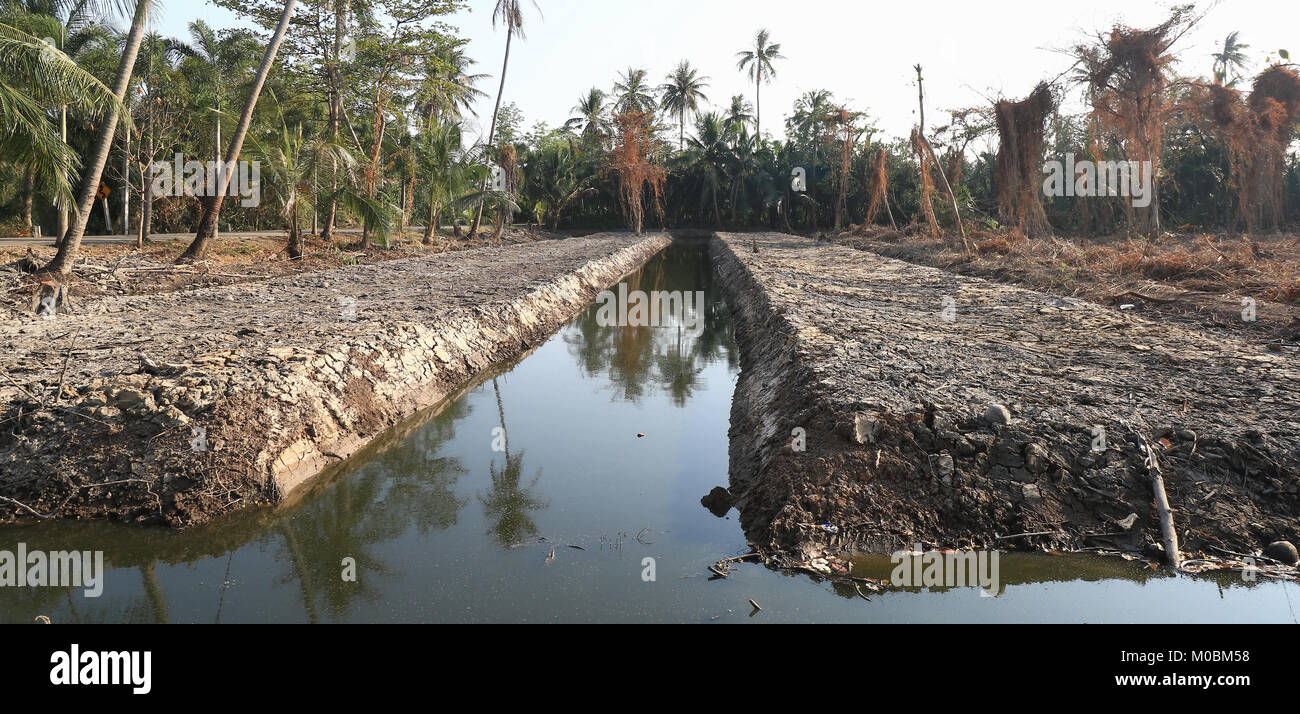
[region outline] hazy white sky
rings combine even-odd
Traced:
[[[1059,51],[1116,22],[1148,27],[1167,17],[1170,3],[1138,0],[1095,0],[1079,3],[1044,0],[889,2],[860,0],[537,0],[542,17],[526,2],[527,40],[514,42],[505,96],[523,109],[527,128],[539,120],[558,127],[590,86],[609,89],[619,72],[631,67],[647,68],[656,86],[680,59],[688,59],[711,79],[707,93],[713,104],[727,106],[731,95],[743,93],[752,101],[754,89],[736,69],[735,53],[749,46],[758,28],[768,28],[788,59],[778,62],[774,83],[763,88],[763,131],[779,134],[794,99],[806,90],[826,88],[854,109],[867,111],[881,129],[890,135],[905,135],[917,119],[913,64],[925,67],[928,125],[946,119],[940,110],[979,104],[999,94],[1021,98],[1039,79],[1055,77],[1072,62]],[[1240,30],[1255,71],[1281,47],[1300,53],[1300,4],[1294,0],[1222,0],[1177,48],[1184,72],[1208,75],[1214,46],[1232,30]],[[470,41],[468,52],[492,78],[479,86],[492,96],[478,107],[482,126],[490,120],[505,43],[504,32],[491,26],[493,0],[469,0],[470,9],[448,18]],[[206,3],[167,0],[156,28],[167,35],[186,36],[185,25],[197,16],[222,26],[235,23],[231,13]]]

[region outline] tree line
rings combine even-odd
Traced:
[[[53,236],[60,247],[47,272],[68,273],[86,233],[129,233],[142,244],[155,232],[194,232],[185,260],[202,260],[221,230],[285,229],[289,258],[302,257],[308,234],[332,242],[340,225],[360,227],[362,248],[414,233],[430,244],[441,241],[441,225],[457,236],[521,222],[551,229],[650,228],[659,225],[822,231],[874,224],[937,230],[946,225],[1100,234],[1122,229],[1151,233],[1163,225],[1261,229],[1292,222],[1300,193],[1300,167],[1292,150],[1300,86],[1285,50],[1271,53],[1247,94],[1248,46],[1233,32],[1206,62],[1204,78],[1175,72],[1173,46],[1197,20],[1190,7],[1176,8],[1167,23],[1145,30],[1117,27],[1070,48],[1075,65],[1022,100],[929,112],[941,118],[903,138],[883,135],[867,113],[823,89],[804,92],[785,113],[782,139],[763,132],[763,87],[780,80],[781,44],[765,29],[734,57],[754,93],[712,101],[709,77],[685,59],[660,76],[632,66],[576,97],[570,116],[554,127],[540,122],[526,129],[519,106],[506,100],[512,47],[542,15],[535,2],[496,0],[492,22],[504,31],[503,60],[487,135],[475,142],[466,128],[489,80],[445,18],[465,6],[460,0],[214,0],[250,19],[257,29],[214,28],[200,20],[189,24],[187,37],[164,37],[147,30],[152,5],[146,0],[0,0],[0,182],[0,229]],[[1076,202],[1042,195],[1041,161],[1066,155],[1155,160],[1158,201],[1148,214],[1138,215],[1118,201]],[[151,166],[179,157],[216,162],[255,161],[260,165],[259,205],[242,206],[221,189],[198,195],[155,195]],[[1085,109],[1074,114],[1058,109],[1073,92]]]

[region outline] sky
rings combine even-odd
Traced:
[[[979,105],[1001,96],[1021,98],[1040,80],[1054,78],[1072,65],[1064,50],[1117,22],[1144,28],[1166,19],[1172,3],[1135,0],[1095,0],[1079,3],[1044,0],[890,2],[859,0],[536,0],[541,14],[525,0],[526,39],[514,41],[504,98],[517,104],[525,116],[524,130],[541,120],[553,128],[563,124],[581,95],[594,86],[607,90],[627,67],[646,68],[657,86],[681,59],[687,59],[710,79],[706,92],[714,109],[726,109],[733,94],[743,94],[752,102],[755,89],[736,68],[736,52],[751,46],[758,28],[767,28],[787,59],[777,62],[774,82],[762,88],[763,131],[779,136],[795,99],[807,90],[828,89],[852,110],[865,111],[884,135],[905,137],[918,118],[914,64],[924,65],[927,126],[945,123],[943,110]],[[1280,48],[1300,52],[1300,3],[1293,0],[1222,0],[1198,3],[1198,9],[1213,7],[1200,24],[1175,47],[1182,72],[1208,76],[1214,49],[1230,31],[1239,30],[1255,72]],[[493,0],[469,0],[468,9],[444,19],[470,41],[466,53],[478,61],[475,70],[492,76],[479,87],[490,95],[477,105],[478,119],[470,118],[471,133],[484,133],[491,118],[505,45],[505,31],[492,25]],[[219,27],[239,22],[231,12],[197,0],[165,0],[155,28],[164,34],[185,37],[187,22],[199,16]]]

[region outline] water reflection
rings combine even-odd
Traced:
[[[671,320],[658,327],[600,326],[595,307],[586,311],[562,337],[586,375],[607,377],[615,398],[638,404],[650,386],[657,387],[671,395],[673,407],[685,407],[696,389],[704,366],[723,361],[732,374],[739,367],[732,324],[718,287],[711,278],[707,244],[700,244],[675,247],[624,279],[628,293],[639,290],[648,294],[654,291],[689,293],[703,291],[705,299],[701,306],[703,330],[697,336]],[[615,287],[610,290],[618,298],[620,291]]]

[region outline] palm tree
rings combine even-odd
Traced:
[[[474,115],[473,103],[488,94],[474,86],[489,75],[470,73],[475,60],[465,55],[463,48],[455,47],[440,50],[424,78],[417,96],[426,116],[426,126],[433,126],[435,115],[457,120],[462,118],[464,111]]]
[[[593,139],[601,135],[609,133],[609,122],[605,105],[606,95],[603,90],[594,87],[589,90],[587,94],[579,98],[578,102],[571,110],[576,116],[566,121],[565,128],[571,130],[581,128],[580,134],[586,139]]]
[[[507,40],[500,83],[492,120],[486,142],[487,147],[494,145],[497,122],[501,106],[508,67],[513,36],[517,35],[526,40],[524,29],[524,18],[520,0],[497,0],[493,14],[493,23],[494,29],[499,21],[507,26]],[[476,236],[482,217],[482,207],[481,204],[476,213],[471,229],[471,236]],[[540,9],[533,0],[534,9],[541,15]]]
[[[415,147],[414,160],[426,178],[429,195],[429,213],[423,241],[424,245],[432,245],[443,213],[453,215],[453,229],[459,234],[460,226],[459,217],[465,210],[476,210],[486,204],[509,210],[519,210],[505,193],[484,188],[487,172],[480,152],[465,151],[463,147],[462,129],[459,123],[444,120],[427,129]]]
[[[285,219],[289,233],[286,251],[291,260],[303,258],[305,248],[298,222],[304,209],[315,210],[318,198],[313,191],[303,189],[311,185],[311,180],[321,166],[339,166],[349,172],[355,170],[356,161],[346,148],[324,136],[305,140],[303,127],[300,123],[290,130],[281,112],[281,129],[266,141],[253,140],[250,154],[253,159],[260,162],[260,191],[264,200],[269,199],[280,208],[280,216]],[[329,197],[364,216],[371,223],[384,224],[386,214],[376,202],[352,188],[351,182],[345,182],[344,187]]]
[[[542,209],[538,219],[540,225],[544,220],[553,231],[557,230],[564,211],[573,201],[596,192],[590,185],[596,178],[595,174],[580,177],[580,164],[577,151],[571,139],[546,143],[530,156],[527,178],[529,193],[541,198],[538,204]]]
[[[753,48],[738,52],[738,70],[746,72],[756,87],[756,136],[761,137],[761,85],[769,82],[776,73],[773,62],[779,59],[786,59],[780,53],[780,43],[770,43],[770,33],[765,29],[760,29],[757,34]]]
[[[213,130],[212,157],[214,161],[221,161],[223,148],[222,131],[223,101],[232,89],[230,83],[234,76],[247,66],[248,58],[255,57],[261,43],[253,34],[240,30],[221,36],[203,20],[195,20],[188,25],[191,38],[190,44],[173,40],[171,50],[183,57],[187,76],[199,80],[204,91],[199,101],[207,105],[203,110],[211,115]]]
[[[101,0],[0,0],[0,15],[5,22],[35,38],[41,38],[68,57],[76,59],[85,49],[111,43],[113,33],[101,21],[110,13],[110,4]],[[52,178],[48,175],[42,176],[28,167],[29,187],[34,189],[38,178],[42,179],[42,185],[53,195],[58,217],[55,240],[61,240],[67,229],[67,207],[71,200],[70,176],[60,177],[52,186],[44,183]],[[68,143],[67,120],[68,101],[58,105],[60,128],[60,139],[64,144]],[[30,204],[30,192],[27,199]]]
[[[651,90],[647,84],[648,71],[629,67],[614,84],[614,91],[618,98],[615,105],[616,112],[620,114],[628,112],[646,112],[655,106],[654,98],[650,95]]]
[[[152,183],[148,178],[148,172],[155,159],[157,132],[156,123],[164,100],[162,88],[165,82],[165,75],[175,69],[175,60],[184,56],[183,46],[179,41],[150,32],[144,37],[138,54],[136,74],[140,85],[138,89],[144,124],[141,128],[141,139],[138,156],[138,160],[142,178],[141,209],[138,238],[140,244],[149,239],[152,225],[153,199]]]
[[[40,272],[69,275],[89,218],[112,143],[122,104],[134,67],[137,55],[145,32],[152,0],[137,0],[132,25],[127,37],[112,89],[112,94],[116,101],[109,106],[96,134],[89,159],[84,168],[76,199],[77,212],[72,225],[60,243],[55,257]]]
[[[1247,59],[1243,50],[1248,49],[1250,45],[1239,42],[1239,31],[1233,31],[1228,34],[1219,50],[1211,56],[1214,58],[1213,69],[1215,82],[1231,87],[1240,80],[1240,71],[1245,69]]]
[[[723,119],[723,125],[729,135],[734,135],[754,121],[753,108],[741,95],[736,95],[731,98],[731,103]]]
[[[718,197],[726,174],[726,167],[730,159],[731,151],[726,142],[727,131],[722,118],[715,113],[709,112],[698,116],[687,159],[688,164],[700,178],[700,204],[702,212],[708,198],[712,199],[713,211],[716,225],[721,226],[721,215]]]
[[[260,94],[285,35],[297,0],[286,0],[279,23],[270,40],[261,64],[249,90],[247,99],[224,160],[225,166],[232,166],[238,160],[243,143],[252,121],[252,115]],[[225,171],[223,181],[203,200],[198,227],[194,240],[177,262],[187,262],[205,259],[209,244],[215,233],[217,219],[228,188],[230,173]]]
[[[660,87],[661,99],[661,108],[670,113],[676,115],[679,121],[679,151],[684,150],[684,125],[687,111],[694,115],[698,113],[700,101],[708,101],[702,90],[708,86],[708,77],[699,77],[696,69],[692,68],[688,60],[682,60],[673,72],[667,78],[667,82]]]

